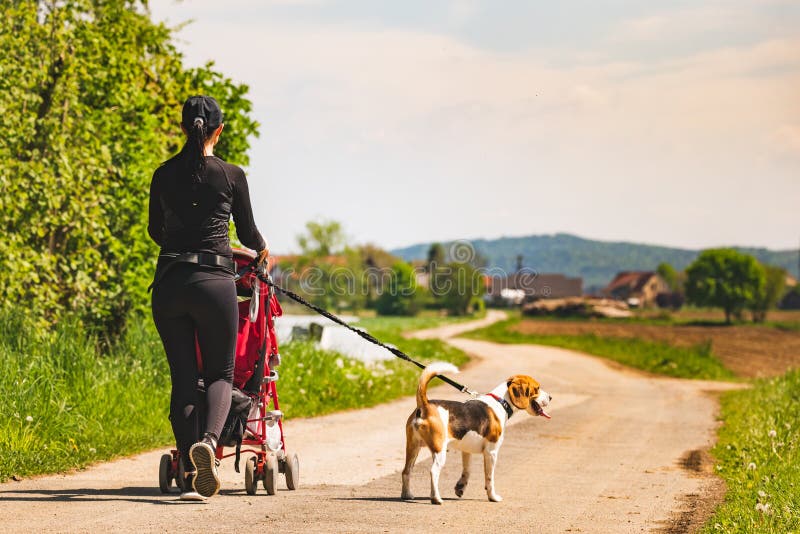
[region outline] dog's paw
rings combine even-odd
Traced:
[[[498,494],[494,493],[493,494],[489,494],[488,497],[489,501],[494,502],[502,502],[503,498]]]
[[[409,491],[403,491],[401,494],[401,500],[410,501],[410,500],[414,500],[414,495]]]
[[[461,498],[463,495],[465,490],[466,484],[458,483],[457,483],[455,487],[455,493],[457,497]]]
[[[443,503],[443,499],[442,501],[441,497],[431,497],[431,504],[438,505],[442,505]]]

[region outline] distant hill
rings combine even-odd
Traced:
[[[482,239],[468,240],[479,254],[487,258],[489,266],[510,273],[516,269],[517,254],[523,255],[523,266],[542,273],[559,273],[583,277],[585,290],[605,286],[619,270],[654,270],[660,262],[667,262],[679,269],[685,268],[698,255],[699,250],[684,249],[625,242],[610,242],[586,239],[573,235],[560,233],[553,235],[536,235],[521,237],[504,237],[496,239]],[[796,250],[775,251],[763,248],[732,247],[757,257],[761,262],[785,267],[790,274],[797,275],[798,255]],[[423,243],[396,249],[390,252],[407,260],[425,259],[431,243]],[[451,242],[444,242],[445,249],[450,250]]]

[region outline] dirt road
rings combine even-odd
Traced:
[[[256,496],[245,495],[242,475],[234,473],[231,460],[223,463],[223,491],[206,503],[183,503],[174,495],[160,495],[157,486],[158,451],[97,466],[74,474],[43,477],[0,485],[0,522],[6,532],[35,531],[164,531],[256,530],[264,532],[401,532],[514,530],[524,532],[646,532],[668,528],[679,531],[689,524],[700,496],[718,489],[718,482],[685,467],[702,465],[700,452],[714,440],[716,402],[707,392],[730,387],[725,384],[654,378],[613,367],[601,360],[562,349],[524,345],[504,345],[455,338],[449,341],[477,358],[457,379],[484,392],[514,373],[530,373],[554,396],[550,421],[519,414],[513,418],[500,452],[495,485],[505,500],[501,503],[488,503],[482,486],[481,461],[473,457],[473,478],[462,499],[456,499],[452,489],[460,471],[460,455],[450,454],[440,482],[445,506],[431,506],[427,498],[429,457],[420,457],[411,486],[418,499],[412,502],[399,501],[404,435],[403,423],[415,404],[411,397],[374,408],[287,422],[287,444],[301,459],[301,489],[268,496],[261,488]],[[431,397],[464,398],[447,386],[432,389]],[[448,326],[420,336],[452,335],[464,327]]]

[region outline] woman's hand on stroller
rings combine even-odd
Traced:
[[[267,244],[264,249],[263,249],[257,253],[258,262],[258,266],[266,265],[269,255],[269,245]]]

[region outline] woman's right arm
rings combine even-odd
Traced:
[[[244,172],[240,170],[235,179],[233,186],[233,195],[232,212],[237,235],[242,244],[251,249],[260,252],[267,249],[266,243],[255,225],[247,181]]]
[[[162,246],[163,242],[164,214],[160,202],[161,190],[158,169],[154,174],[151,183],[150,189],[149,210],[148,233],[151,238],[157,245]]]

